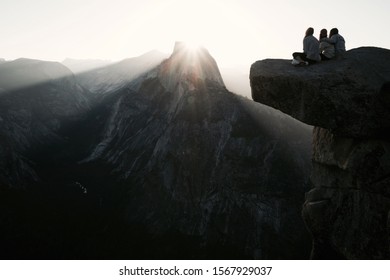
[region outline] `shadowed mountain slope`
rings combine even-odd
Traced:
[[[308,177],[310,169],[310,142],[311,128],[273,110],[227,91],[215,61],[205,49],[191,50],[179,42],[170,57],[158,66],[118,89],[102,93],[102,99],[84,114],[61,131],[61,139],[66,139],[65,143],[58,142],[45,151],[45,146],[37,153],[22,153],[32,163],[38,179],[27,191],[3,189],[2,224],[7,230],[2,232],[1,240],[7,240],[1,255],[17,258],[69,258],[140,259],[144,258],[181,259],[270,258],[275,259],[308,258],[311,242],[300,215],[304,194],[308,189]]]

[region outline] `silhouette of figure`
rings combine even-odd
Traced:
[[[335,48],[334,44],[327,42],[327,29],[322,29],[320,32],[319,39],[320,43],[319,47],[320,51],[321,60],[329,60],[335,57]]]
[[[293,54],[293,58],[300,62],[302,64],[313,64],[320,61],[321,60],[319,48],[319,41],[313,36],[314,32],[314,28],[310,27],[306,30],[305,36],[303,40],[303,53],[298,52],[294,52]]]
[[[330,30],[329,37],[330,38],[324,39],[329,43],[334,44],[335,48],[335,52],[336,56],[341,54],[345,52],[346,50],[345,43],[345,39],[339,33],[338,29],[337,28],[333,28]]]

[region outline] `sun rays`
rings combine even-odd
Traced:
[[[173,92],[178,90],[179,87],[184,91],[193,91],[201,88],[205,86],[206,82],[212,82],[224,87],[224,83],[219,71],[218,66],[215,60],[205,48],[196,44],[192,44],[185,42],[176,42],[173,52],[170,58],[164,62],[162,64],[160,68],[160,74],[162,78],[162,82],[167,89]]]

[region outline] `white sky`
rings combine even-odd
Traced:
[[[390,38],[386,29],[390,26],[390,0],[353,1],[331,0],[322,1],[308,0],[186,0],[57,0],[0,0],[0,57],[7,59],[15,59],[21,57],[61,61],[65,58],[92,58],[116,60],[137,56],[153,49],[158,49],[168,53],[172,51],[174,42],[178,40],[188,40],[202,44],[208,49],[219,65],[228,66],[241,65],[247,67],[257,60],[267,58],[290,58],[292,52],[302,50],[302,41],[305,30],[311,26],[315,29],[315,36],[319,34],[319,29],[337,27],[346,40],[347,49],[363,46],[376,46],[390,49]]]

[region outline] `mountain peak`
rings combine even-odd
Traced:
[[[218,86],[225,87],[224,83],[217,64],[213,57],[209,53],[207,49],[203,47],[191,45],[185,42],[176,42],[174,48],[173,52],[169,58],[162,63],[159,71],[159,75],[164,85],[168,89],[171,91],[175,91],[180,88],[191,91],[203,86],[207,83],[212,83]]]

